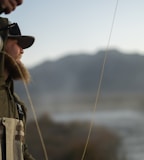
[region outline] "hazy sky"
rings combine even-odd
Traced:
[[[65,55],[73,53],[86,52],[93,54],[100,49],[106,48],[107,44],[113,17],[114,11],[116,4],[116,0],[24,0],[24,4],[19,7],[10,15],[6,15],[2,14],[2,17],[7,17],[13,22],[18,22],[22,33],[32,35],[36,37],[35,43],[32,47],[26,50],[22,60],[28,66],[32,66],[37,64],[44,60],[55,59]],[[119,0],[118,6],[117,13],[114,26],[110,43],[110,47],[120,49],[127,52],[135,52],[144,53],[144,0]]]

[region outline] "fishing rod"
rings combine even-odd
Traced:
[[[106,47],[104,56],[102,64],[101,72],[100,73],[100,77],[99,79],[97,92],[95,100],[95,104],[93,109],[93,113],[95,113],[97,108],[98,102],[100,95],[102,83],[103,78],[104,74],[105,66],[108,54],[108,50],[109,48],[112,35],[112,33],[113,29],[116,16],[118,5],[118,1],[120,0],[116,0],[115,8],[114,10],[112,22],[109,35],[108,37],[108,41]],[[86,153],[90,138],[93,126],[94,126],[94,116],[93,116],[90,122],[90,124],[88,134],[84,148],[82,155],[81,160],[84,160]]]

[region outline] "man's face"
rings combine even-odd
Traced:
[[[10,73],[11,78],[13,78],[15,80],[24,80],[27,84],[30,80],[30,75],[28,71],[23,64],[20,59],[21,59],[23,53],[23,49],[18,45],[18,41],[15,39],[11,39],[9,38],[6,43],[5,48],[5,52],[8,54],[5,54],[5,63],[4,61],[6,71],[7,71],[9,75]]]
[[[18,45],[18,41],[15,39],[8,39],[6,43],[5,50],[7,53],[8,54],[15,60],[18,62],[19,62],[21,58],[23,53],[23,49]]]

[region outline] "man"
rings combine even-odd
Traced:
[[[23,54],[23,49],[25,49],[31,46],[34,42],[34,37],[30,36],[22,36],[19,28],[17,24],[15,23],[10,25],[8,19],[4,18],[0,18],[0,35],[3,42],[3,45],[2,50],[0,53],[0,160],[34,160],[34,159],[28,152],[27,147],[25,143],[25,136],[26,114],[26,109],[23,102],[21,102],[19,98],[15,95],[14,90],[14,86],[13,81],[16,80],[22,80],[28,83],[30,79],[30,76],[28,71],[24,66],[21,61],[21,58]]]
[[[22,4],[23,2],[23,0],[0,0],[0,13],[5,12],[3,13],[8,14],[15,10],[17,6]]]

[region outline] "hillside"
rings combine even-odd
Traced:
[[[67,92],[71,93],[80,92],[95,92],[96,90],[104,57],[105,52],[101,51],[94,55],[79,54],[81,55],[73,55],[65,57],[56,61],[47,61],[34,68],[30,70],[33,80],[31,87],[32,90],[44,92],[56,92],[63,93]],[[121,53],[115,50],[110,50],[108,56],[106,63],[102,87],[104,91],[110,91],[108,92],[115,91],[113,92],[125,91],[129,92],[130,91],[144,91],[144,70],[143,72],[144,66],[144,56],[136,54],[129,55]]]
[[[29,86],[30,93],[33,99],[38,106],[46,106],[49,102],[51,106],[54,103],[59,105],[63,105],[62,100],[58,97],[63,97],[63,101],[68,104],[66,97],[71,97],[69,100],[73,103],[73,97],[78,97],[75,99],[76,103],[81,103],[80,100],[84,103],[88,102],[94,102],[94,98],[98,87],[98,83],[105,52],[101,50],[93,55],[86,54],[72,55],[67,56],[62,58],[55,61],[47,61],[35,67],[30,69],[30,72],[32,76],[33,81]],[[108,93],[109,95],[115,93],[121,94],[128,93],[134,94],[137,93],[144,93],[144,87],[144,56],[137,53],[133,54],[124,54],[117,50],[109,50],[105,68],[101,91],[103,94]],[[17,84],[17,89],[20,96],[25,97],[25,93],[19,84]],[[87,97],[91,97],[91,99],[87,99]]]

